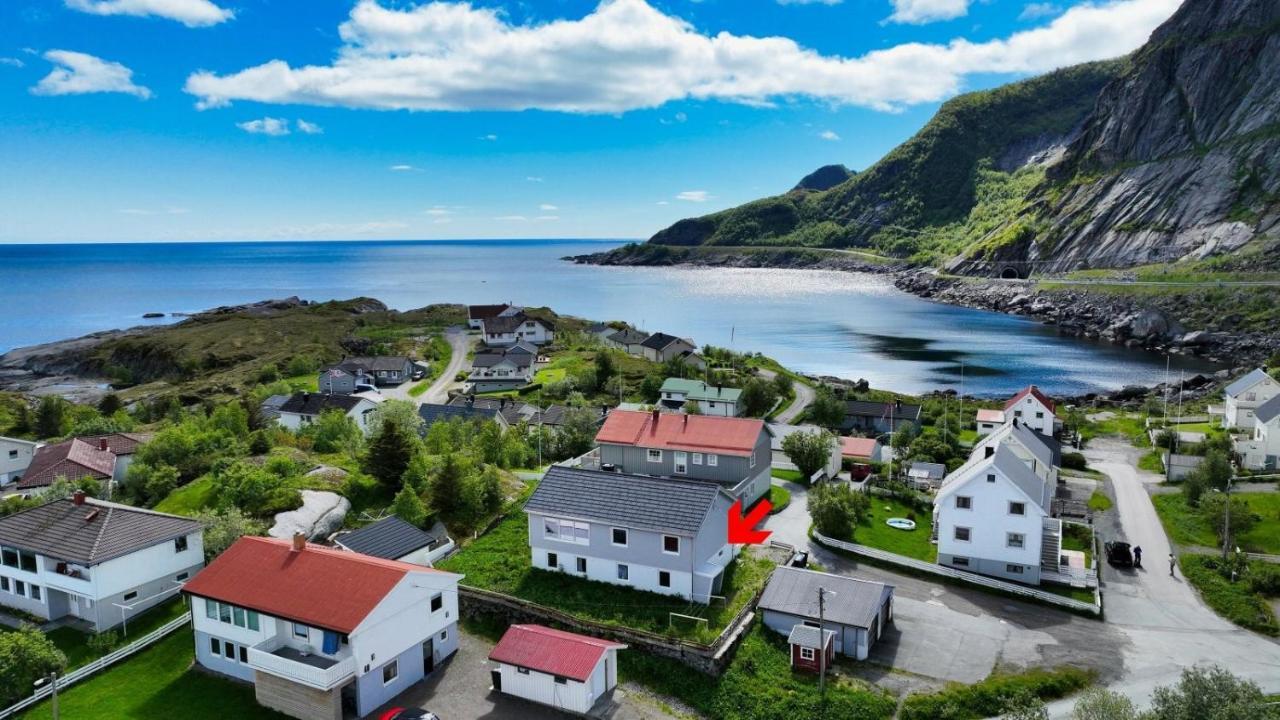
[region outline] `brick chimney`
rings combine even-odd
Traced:
[[[108,445],[108,441],[106,437],[101,437],[103,438],[99,438],[99,451],[106,451],[109,449]]]
[[[651,433],[656,434],[657,425],[659,421],[660,411],[656,406],[652,411]]]
[[[72,498],[73,504],[79,506],[84,505],[86,496],[84,492],[80,490],[78,490],[73,493]]]
[[[292,537],[292,552],[301,552],[306,548],[307,538],[302,532],[295,532]]]

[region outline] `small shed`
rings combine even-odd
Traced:
[[[940,485],[946,473],[946,466],[939,463],[915,461],[910,466],[906,474],[911,485],[919,490],[937,489]]]
[[[617,651],[626,648],[624,644],[558,630],[539,625],[511,625],[488,657],[499,665],[491,671],[493,690],[573,713],[586,714],[617,685]]]
[[[1197,467],[1204,461],[1204,457],[1191,455],[1175,454],[1164,452],[1164,463],[1167,469],[1169,481],[1183,481]]]
[[[764,626],[789,638],[796,626],[819,626],[835,633],[832,646],[835,653],[864,661],[893,619],[893,586],[847,576],[783,566],[774,571],[757,605]],[[820,590],[825,602],[819,607]]]
[[[788,637],[792,668],[820,673],[830,668],[834,661],[834,642],[835,632],[831,630],[821,630],[815,625],[798,624],[793,627]],[[818,656],[819,648],[825,655],[825,661]]]
[[[343,549],[389,560],[394,560],[417,565],[428,566],[451,551],[454,545],[443,525],[437,521],[429,531],[425,531],[405,521],[393,514],[356,530],[340,534],[334,538],[334,543]]]

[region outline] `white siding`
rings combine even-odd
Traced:
[[[520,672],[515,666],[499,663],[498,668],[500,673],[503,693],[574,713],[585,714],[590,710],[597,700],[616,684],[616,650],[609,650],[602,656],[586,683],[566,678],[564,683],[557,683],[554,676],[534,670]]]

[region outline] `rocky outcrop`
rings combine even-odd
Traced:
[[[342,527],[351,505],[347,499],[335,493],[325,491],[301,490],[302,504],[298,509],[277,514],[273,525],[267,533],[272,537],[286,539],[292,538],[297,533],[302,533],[309,540],[323,540]]]
[[[666,266],[835,270],[851,272],[885,272],[906,269],[906,263],[893,263],[873,262],[854,253],[835,250],[785,248],[753,249],[747,250],[728,248],[721,250],[702,248],[678,248],[649,244],[633,244],[607,252],[567,257],[563,259],[577,263],[611,266]]]

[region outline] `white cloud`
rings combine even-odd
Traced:
[[[557,221],[560,219],[559,216],[553,215],[540,215],[535,218],[536,221]]]
[[[288,120],[282,118],[264,117],[264,118],[236,123],[237,127],[251,134],[262,134],[270,136],[282,136],[290,134]]]
[[[526,176],[526,181],[540,183],[544,182],[544,178],[537,176]]]
[[[160,209],[142,208],[123,208],[117,211],[122,214],[142,216],[173,215],[183,215],[190,211],[186,208],[169,206]]]
[[[422,170],[415,166],[407,164],[396,164],[389,167],[388,169],[395,172],[416,172]]]
[[[662,206],[669,205],[669,202],[665,200],[660,200],[662,201],[657,201],[656,205]]]
[[[448,216],[453,214],[453,211],[442,206],[434,206],[424,211],[425,214],[438,217]]]
[[[706,202],[710,197],[708,191],[702,190],[691,190],[689,191],[683,191],[676,195],[676,199],[691,202]]]
[[[108,61],[85,53],[63,50],[52,50],[44,53],[44,58],[58,66],[29,90],[36,95],[60,95],[98,93],[123,93],[147,100],[153,95],[148,88],[134,84],[132,80],[133,71],[119,63]]]
[[[12,57],[0,57],[0,64],[13,67],[20,68],[24,67],[25,63],[21,59]]]
[[[895,12],[885,22],[909,24],[922,24],[936,21],[953,19],[967,14],[970,0],[891,0]]]
[[[495,217],[494,219],[499,221],[524,222],[528,220],[527,216],[519,215],[504,215]]]
[[[304,134],[323,134],[323,128],[318,125],[299,118],[295,122],[298,131]]]
[[[496,134],[485,134],[487,135],[482,135],[477,138],[480,140],[493,142],[492,141],[497,141],[498,137]]]
[[[543,211],[556,211],[559,209],[556,205],[543,203],[538,208]]]
[[[826,130],[819,133],[819,137],[824,140],[831,141],[837,141],[841,140],[840,136],[832,130]]]
[[[233,11],[218,6],[208,0],[65,0],[66,6],[72,9],[97,15],[123,15],[143,17],[149,16],[160,17],[178,21],[189,27],[211,26],[231,19],[234,15]]]
[[[960,91],[969,74],[1033,74],[1080,62],[1121,55],[1141,45],[1153,29],[1176,9],[1181,0],[1101,0],[1078,4],[1047,25],[980,43],[957,37],[946,44],[906,43],[852,57],[819,54],[785,37],[751,37],[722,32],[707,36],[680,18],[667,15],[642,0],[606,0],[585,17],[534,24],[512,24],[497,10],[450,2],[433,2],[405,9],[384,8],[373,0],[359,0],[339,30],[343,42],[332,64],[293,67],[281,59],[225,75],[202,70],[189,76],[184,87],[202,109],[221,106],[236,100],[361,108],[439,110],[543,110],[585,113],[618,113],[684,99],[710,99],[756,105],[800,97],[885,110],[941,100]],[[940,0],[901,0],[895,18],[904,21],[938,11]],[[968,0],[947,0],[956,9]]]
[[[1061,7],[1051,2],[1035,2],[1025,5],[1017,19],[1021,21],[1035,20],[1055,15],[1061,12]]]

